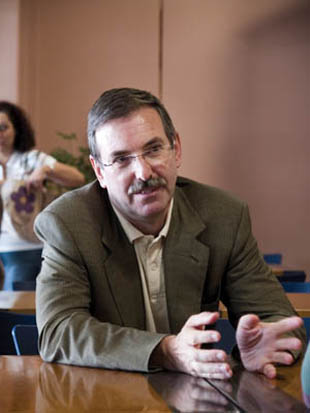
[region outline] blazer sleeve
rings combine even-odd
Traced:
[[[262,321],[271,322],[295,315],[297,314],[288,299],[280,283],[272,273],[271,270],[265,262],[258,248],[257,243],[252,233],[249,211],[247,206],[243,205],[239,223],[229,261],[222,296],[222,300],[227,307],[230,321],[236,327],[240,317],[246,314],[252,313],[258,315]],[[304,344],[306,340],[304,328],[300,328],[291,333],[287,333],[301,339]],[[292,352],[295,358],[299,357],[300,351]]]
[[[149,371],[149,359],[152,351],[165,335],[154,333],[110,323],[107,316],[107,322],[102,322],[92,315],[92,296],[89,276],[83,256],[70,230],[58,215],[46,209],[36,218],[35,227],[36,233],[44,243],[42,269],[37,278],[36,303],[36,312],[39,335],[39,351],[42,358],[46,361],[85,366],[147,372]]]

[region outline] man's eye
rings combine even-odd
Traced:
[[[148,155],[157,155],[161,152],[163,148],[162,145],[157,145],[155,146],[154,146],[148,149],[146,152]]]
[[[116,158],[115,158],[113,162],[114,163],[118,164],[119,165],[124,165],[129,162],[129,157],[127,156],[120,156]]]

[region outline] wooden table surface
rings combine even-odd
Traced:
[[[303,402],[300,378],[300,363],[294,366],[280,368],[278,379],[269,380],[258,374],[245,372],[241,367],[235,366],[233,379],[226,381],[208,381],[179,373],[160,372],[147,375],[135,373],[45,363],[37,356],[0,356],[0,409],[1,413],[12,412],[36,413],[67,412],[166,412],[177,411],[186,412],[243,411],[234,409],[234,405],[239,405],[245,410],[251,412],[259,411],[274,412],[306,412],[305,406]]]
[[[294,413],[305,412],[309,412],[305,404],[301,384],[301,378],[300,374],[301,366],[301,360],[293,366],[282,366],[277,368],[277,378],[272,380],[268,379],[261,374],[251,373],[245,370],[239,365],[235,364],[233,377],[224,383],[218,380],[210,380],[209,382],[214,385],[246,412],[267,412],[265,413],[281,412],[285,413],[290,412]]]
[[[35,313],[35,291],[0,291],[0,310],[4,310],[13,311],[21,313]]]

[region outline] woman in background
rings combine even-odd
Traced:
[[[9,179],[25,179],[28,191],[32,188],[39,190],[44,190],[44,181],[49,180],[66,187],[76,187],[84,184],[84,177],[76,168],[59,162],[54,158],[35,149],[35,135],[27,116],[21,108],[9,102],[0,101],[0,184]],[[30,242],[22,239],[13,226],[7,211],[3,207],[0,238],[0,258],[4,267],[5,276],[3,289],[12,290],[14,281],[34,281],[40,270],[42,246],[40,242]]]

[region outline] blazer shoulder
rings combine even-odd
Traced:
[[[181,177],[177,181],[177,196],[182,195],[195,210],[201,213],[205,210],[210,214],[211,211],[220,214],[229,212],[231,214],[236,213],[239,215],[241,209],[247,206],[247,203],[235,195],[228,191],[192,180]]]
[[[57,198],[47,206],[44,210],[50,212],[57,214],[59,213],[63,215],[70,214],[74,208],[74,210],[80,209],[84,204],[87,209],[102,203],[103,191],[98,182],[94,181],[84,186],[66,192]]]
[[[106,191],[101,188],[97,180],[84,186],[67,192],[59,197],[47,206],[36,218],[36,222],[38,222],[42,219],[52,215],[57,219],[59,219],[67,225],[72,227],[78,227],[82,224],[87,224],[93,226],[102,226],[111,219],[111,208]]]

